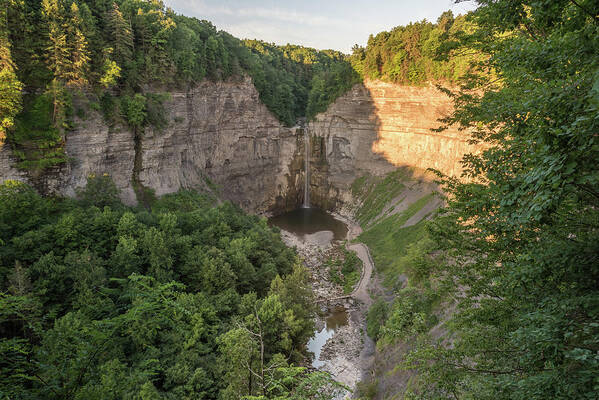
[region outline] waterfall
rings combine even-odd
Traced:
[[[304,133],[305,155],[305,164],[304,199],[303,208],[310,208],[310,167],[309,169],[310,161],[310,137],[309,132],[307,127],[304,127]]]

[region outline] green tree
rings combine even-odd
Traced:
[[[225,380],[227,384],[226,388],[221,391],[221,398],[226,399],[238,399],[244,396],[253,394],[256,385],[255,381],[261,377],[256,370],[256,365],[259,359],[259,350],[251,332],[243,328],[236,328],[231,330],[219,337],[218,341],[221,354],[221,367],[224,371]]]
[[[100,208],[108,206],[113,208],[117,208],[121,205],[119,197],[119,191],[109,174],[105,173],[100,176],[93,174],[88,176],[85,188],[79,189],[77,194],[80,201],[84,204],[89,206],[93,205]]]
[[[118,65],[122,68],[128,65],[132,61],[134,45],[133,34],[130,24],[123,16],[118,5],[115,1],[106,16],[106,22],[108,31],[110,35],[114,58]]]
[[[48,28],[49,47],[47,49],[46,59],[49,67],[53,74],[56,81],[64,85],[68,81],[72,68],[71,52],[68,34],[68,21],[65,12],[63,2],[59,0],[42,0],[42,13],[47,24]]]
[[[236,398],[255,395],[267,396],[271,390],[270,386],[278,369],[287,366],[287,360],[293,347],[303,343],[304,337],[300,335],[302,326],[301,319],[297,319],[292,309],[285,309],[278,294],[272,294],[263,299],[257,299],[255,293],[247,294],[242,300],[241,305],[242,312],[248,313],[244,318],[237,321],[236,327],[219,338],[222,354],[221,363],[226,374],[229,378],[229,385],[222,392],[223,398]],[[272,285],[282,289],[281,282]]]
[[[469,77],[455,95],[457,109],[454,115],[445,121],[471,130],[473,138],[486,146],[482,154],[466,156],[464,160],[466,183],[445,177],[449,206],[432,227],[433,237],[450,260],[434,278],[444,281],[457,303],[456,312],[447,325],[453,338],[451,347],[435,341],[412,353],[407,368],[419,368],[421,375],[420,398],[534,399],[591,399],[597,396],[599,369],[599,274],[597,252],[599,245],[599,174],[596,161],[599,155],[596,133],[598,128],[599,48],[598,3],[590,1],[481,1],[472,16],[478,27],[465,39],[464,46],[488,55],[474,66],[481,73]],[[487,71],[495,71],[499,79],[489,81]]]
[[[72,86],[81,87],[87,84],[87,73],[90,60],[87,40],[83,33],[83,23],[77,3],[73,2],[70,7],[70,12],[68,24],[68,36],[70,44],[70,55],[72,67],[67,76],[66,84]]]
[[[215,399],[230,383],[234,399],[240,384],[244,391],[241,395],[262,391],[266,384],[253,375],[253,389],[248,389],[249,369],[238,361],[222,362],[233,357],[245,357],[252,352],[240,353],[243,338],[234,339],[241,346],[225,347],[216,338],[239,327],[261,333],[264,352],[250,361],[253,371],[270,378],[283,358],[296,362],[304,358],[303,345],[311,331],[312,319],[310,293],[305,271],[301,267],[294,252],[286,247],[264,220],[243,214],[238,208],[226,203],[216,207],[214,200],[191,192],[168,195],[158,200],[152,210],[126,207],[119,203],[114,185],[107,176],[92,178],[76,199],[44,198],[23,183],[9,182],[0,186],[0,328],[0,392],[19,398],[62,398],[85,399],[156,397]],[[240,286],[236,275],[253,270],[254,277]],[[260,341],[252,335],[251,346],[259,355]],[[257,272],[267,282],[259,282]]]
[[[100,79],[100,83],[104,88],[109,89],[117,84],[118,80],[121,76],[121,69],[117,63],[113,61],[108,57],[106,57],[104,63],[102,74]]]
[[[87,77],[88,65],[90,60],[87,41],[82,31],[83,23],[76,3],[71,3],[69,10],[65,10],[66,4],[61,0],[42,0],[42,13],[48,26],[48,36],[50,44],[47,49],[46,56],[48,67],[52,72],[54,77],[47,90],[52,96],[54,105],[53,114],[53,121],[58,128],[66,128],[66,113],[70,103],[65,92],[65,86],[81,87],[87,84]]]
[[[244,400],[305,400],[309,399],[316,400],[328,400],[338,398],[348,393],[349,389],[333,379],[329,373],[320,371],[316,371],[308,372],[305,367],[288,366],[281,362],[282,366],[273,369],[267,390],[267,394],[260,396],[245,396],[241,398]]]
[[[15,116],[21,111],[21,94],[22,84],[18,79],[15,71],[15,67],[11,55],[11,46],[8,35],[9,35],[7,23],[7,8],[3,6],[0,12],[0,108],[0,147],[6,136],[6,132],[13,127]]]
[[[126,119],[130,126],[136,129],[141,129],[145,125],[147,116],[146,109],[146,99],[143,95],[138,93],[131,98],[129,97],[125,97],[121,100],[124,108],[123,112]]]

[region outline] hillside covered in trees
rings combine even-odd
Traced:
[[[183,89],[207,79],[214,81],[236,79],[245,74],[250,75],[262,101],[284,124],[291,126],[301,117],[312,118],[363,78],[378,79],[407,84],[423,84],[430,81],[453,81],[465,72],[468,58],[461,56],[444,59],[438,58],[467,25],[462,17],[456,18],[448,11],[435,24],[424,21],[371,37],[366,48],[356,46],[351,56],[332,50],[321,51],[296,45],[278,46],[256,40],[240,40],[223,31],[219,31],[210,22],[177,14],[159,1],[135,0],[7,0],[0,11],[0,99],[1,137],[11,145],[22,169],[41,170],[68,161],[64,151],[65,132],[73,128],[73,116],[85,117],[85,108],[73,107],[73,98],[85,99],[89,108],[102,111],[108,124],[123,123],[138,131],[149,125],[160,129],[166,125],[162,103],[168,96],[169,89]]]
[[[210,22],[175,14],[160,1],[132,0],[119,1],[91,0],[8,0],[0,11],[0,62],[3,66],[0,87],[2,127],[0,133],[11,144],[24,169],[41,168],[65,162],[66,158],[63,150],[64,132],[72,127],[72,115],[85,111],[73,109],[73,96],[87,96],[92,107],[102,110],[108,122],[124,122],[136,130],[148,125],[163,126],[161,103],[170,88],[185,88],[204,79],[216,80],[237,79],[244,73],[251,76],[263,103],[286,125],[294,125],[298,118],[324,111],[329,103],[352,86],[359,79],[342,53],[289,45],[281,47],[254,40],[242,41],[214,27]]]
[[[351,61],[354,68],[363,78],[378,79],[393,83],[409,85],[420,85],[434,83],[439,83],[455,85],[471,68],[471,63],[480,53],[462,47],[459,51],[453,51],[466,32],[471,31],[474,27],[472,20],[468,20],[465,15],[454,16],[450,10],[440,16],[435,24],[425,20],[404,26],[398,26],[389,31],[384,31],[369,37],[366,47],[354,46]]]
[[[381,297],[370,310],[367,327],[381,354],[375,375],[360,387],[364,398],[539,400],[551,399],[597,399],[599,395],[599,163],[599,9],[597,1],[544,0],[478,0],[479,8],[468,17],[473,29],[458,39],[452,51],[465,53],[474,50],[485,57],[475,60],[475,73],[465,77],[458,86],[448,91],[457,106],[454,114],[443,122],[471,130],[473,140],[486,145],[484,152],[464,157],[465,180],[440,175],[447,205],[427,226],[402,227],[402,221],[388,219],[362,234],[389,289],[396,293],[393,303]],[[396,284],[402,275],[408,277],[408,286]]]
[[[293,250],[286,247],[264,219],[246,215],[230,204],[215,205],[214,199],[187,191],[162,197],[148,210],[127,208],[119,202],[116,189],[108,176],[92,177],[77,200],[42,198],[27,186],[10,181],[0,186],[0,397],[8,399],[237,399],[247,395],[311,397],[314,393],[332,393],[338,388],[325,373],[309,373],[295,365],[304,360],[304,346],[314,329],[314,308],[306,272]]]
[[[0,10],[0,132],[27,170],[65,162],[64,133],[71,128],[74,96],[84,97],[110,122],[128,124],[132,130],[161,125],[161,103],[169,88],[190,86],[202,80],[236,79],[241,73],[251,76],[263,102],[284,123],[293,124],[299,116],[312,117],[362,78],[408,85],[446,84],[445,92],[455,100],[455,113],[442,122],[462,127],[485,151],[464,157],[465,180],[439,175],[447,205],[434,220],[406,226],[408,219],[432,201],[428,194],[402,213],[374,220],[402,183],[392,173],[376,184],[362,177],[351,187],[366,198],[355,218],[367,228],[359,239],[368,244],[387,291],[369,310],[367,330],[380,350],[392,349],[395,356],[384,379],[405,372],[405,393],[381,393],[376,373],[360,390],[362,398],[537,400],[554,399],[596,399],[599,386],[599,9],[594,0],[477,0],[479,9],[465,17],[443,14],[436,23],[419,22],[371,36],[366,47],[356,46],[352,55],[236,39],[205,21],[177,15],[158,1],[7,0]],[[297,367],[305,359],[304,344],[314,331],[312,295],[300,260],[260,218],[244,215],[236,206],[188,191],[151,200],[145,208],[124,207],[109,176],[92,177],[76,199],[42,198],[29,186],[9,181],[0,186],[0,397],[26,399],[332,399],[338,386],[327,375]]]

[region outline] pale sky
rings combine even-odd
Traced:
[[[354,43],[365,45],[370,34],[424,19],[434,22],[442,12],[450,9],[456,14],[462,14],[475,8],[474,0],[456,4],[452,0],[304,0],[298,1],[278,0],[164,0],[165,4],[181,14],[211,21],[220,30],[224,30],[241,39],[258,39],[279,44],[292,43],[322,49],[334,49],[349,53]]]

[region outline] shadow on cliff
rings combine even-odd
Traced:
[[[450,176],[460,177],[462,172],[461,160],[465,154],[478,152],[480,147],[469,144],[470,133],[454,126],[442,132],[432,131],[441,125],[440,119],[453,112],[453,104],[450,98],[432,86],[417,87],[405,86],[377,81],[367,81],[362,84],[357,84],[309,124],[312,144],[311,176],[310,183],[313,204],[324,209],[338,209],[351,200],[351,184],[363,175],[383,175],[402,167],[413,168],[412,178],[417,181],[433,181],[434,175],[424,172],[430,167]]]
[[[352,201],[351,186],[357,179],[366,175],[382,176],[400,168],[405,168],[404,179],[419,182],[432,182],[434,178],[432,174],[426,172],[422,163],[417,162],[425,148],[417,143],[401,143],[405,133],[410,131],[410,115],[400,115],[402,98],[393,95],[394,107],[385,107],[385,102],[389,101],[384,92],[378,92],[362,84],[358,84],[309,124],[311,141],[310,184],[312,205],[327,210],[339,209]],[[431,121],[429,117],[440,110],[429,111],[425,120],[428,126],[415,128],[419,134],[429,133],[430,128],[436,127],[436,118]],[[397,154],[409,154],[403,160]],[[422,121],[422,117],[413,117],[412,120]]]
[[[397,167],[407,166],[425,169],[432,168],[450,176],[460,177],[463,170],[461,162],[465,154],[479,151],[481,147],[470,144],[471,134],[469,130],[460,130],[456,124],[441,131],[437,129],[444,124],[440,121],[453,113],[454,107],[452,99],[433,85],[421,86],[405,86],[378,81],[366,81],[364,85],[374,109],[377,124],[376,128],[377,140],[372,143],[372,152],[381,155],[391,164]]]

